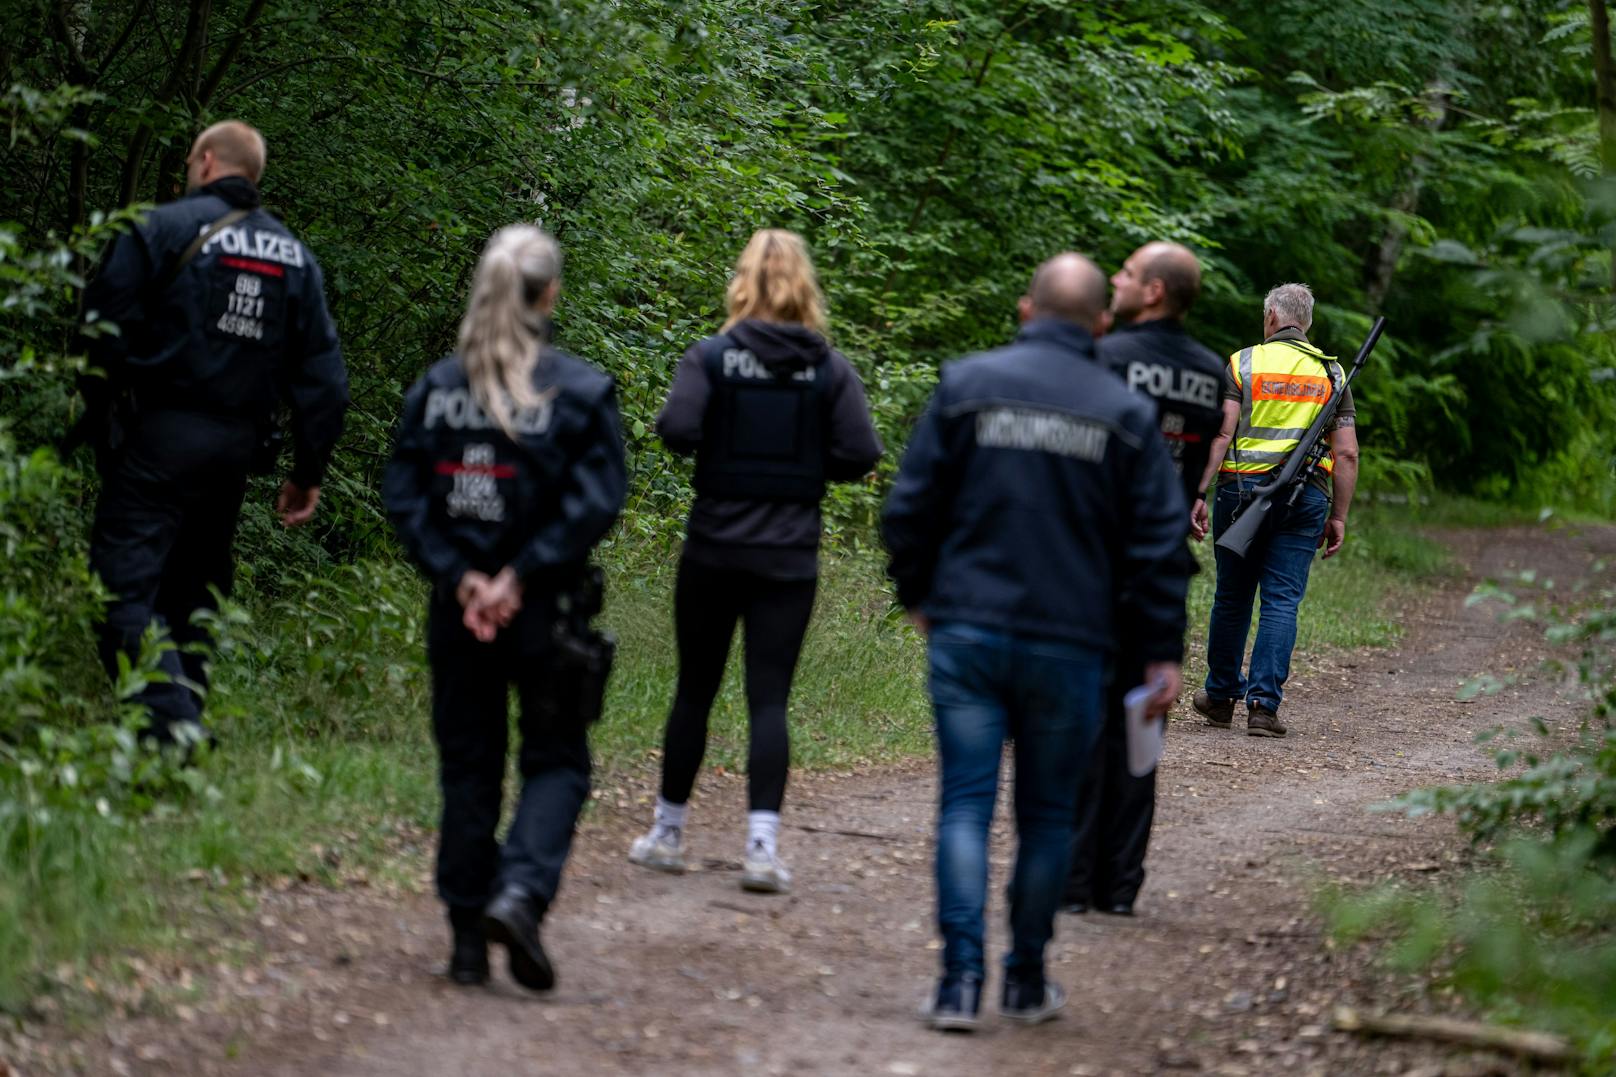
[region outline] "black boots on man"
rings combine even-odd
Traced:
[[[482,925],[489,941],[508,948],[510,976],[519,984],[531,990],[542,991],[552,989],[557,977],[539,938],[539,927],[544,908],[534,897],[518,887],[507,887],[484,910]]]
[[[1042,977],[1016,977],[1007,973],[1001,992],[1001,1015],[1007,1019],[1024,1024],[1038,1024],[1055,1018],[1067,1002],[1066,991],[1057,985],[1049,982]]]
[[[450,907],[449,918],[453,935],[452,950],[447,975],[456,984],[467,986],[481,985],[488,981],[490,973],[486,935],[483,928],[483,911],[475,908]]]

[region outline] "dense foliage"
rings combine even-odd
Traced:
[[[1282,279],[1309,280],[1324,306],[1316,336],[1335,351],[1349,351],[1372,312],[1390,315],[1392,345],[1362,387],[1364,436],[1378,465],[1428,467],[1440,482],[1533,498],[1535,485],[1608,506],[1613,462],[1608,195],[1599,195],[1587,11],[1565,0],[1513,4],[1240,2],[978,3],[578,2],[396,5],[380,20],[366,4],[252,0],[192,5],[115,2],[10,5],[1,19],[0,79],[9,108],[47,121],[18,126],[0,157],[0,218],[13,244],[79,228],[93,211],[178,195],[189,137],[208,120],[238,115],[264,128],[272,150],[266,196],[322,257],[355,378],[357,408],[331,506],[345,516],[326,549],[373,552],[380,532],[370,491],[402,387],[447,346],[480,241],[501,222],[537,217],[559,234],[571,257],[560,339],[618,375],[635,450],[638,529],[665,530],[684,488],[647,429],[680,349],[714,322],[729,261],[753,227],[786,223],[811,235],[830,291],[837,338],[864,369],[890,440],[899,444],[938,359],[1002,340],[1030,266],[1056,248],[1075,245],[1113,266],[1139,241],[1164,235],[1196,245],[1212,271],[1198,329],[1222,351],[1252,336],[1260,292]],[[5,410],[35,418],[19,434],[34,445],[64,421],[66,393]],[[67,338],[14,322],[3,350],[63,351]]]

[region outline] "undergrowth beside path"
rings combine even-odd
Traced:
[[[128,958],[156,950],[184,950],[202,918],[248,916],[255,889],[276,880],[304,878],[332,885],[380,874],[430,848],[438,802],[422,638],[420,585],[403,566],[369,564],[292,572],[250,610],[227,610],[211,707],[222,747],[186,777],[188,783],[144,811],[100,810],[84,742],[70,741],[25,779],[8,770],[0,802],[0,1007],[19,1011],[42,993],[86,975],[115,978]],[[838,770],[926,755],[931,747],[923,645],[894,608],[875,553],[826,557],[816,609],[792,698],[793,759],[797,768]],[[620,547],[608,554],[609,598],[604,621],[621,639],[605,719],[592,735],[598,773],[653,766],[676,676],[670,600],[677,549]],[[1380,509],[1366,517],[1340,558],[1319,564],[1300,620],[1303,652],[1385,644],[1396,637],[1398,604],[1409,587],[1447,569],[1442,549],[1419,535],[1408,512]],[[713,714],[706,766],[734,772],[745,768],[746,722],[737,640],[725,684]],[[1197,576],[1191,596],[1189,684],[1197,679],[1213,574]],[[399,885],[419,886],[419,877],[397,877]]]
[[[1556,1033],[1580,1057],[1581,1073],[1616,1073],[1616,694],[1616,538],[1607,527],[1587,530],[1591,561],[1568,579],[1562,566],[1537,551],[1508,572],[1480,582],[1467,602],[1499,621],[1537,630],[1551,649],[1539,668],[1516,657],[1471,672],[1458,697],[1468,701],[1499,695],[1530,676],[1560,682],[1573,701],[1571,721],[1557,723],[1535,709],[1516,714],[1512,722],[1480,731],[1477,755],[1492,754],[1498,770],[1486,779],[1417,789],[1388,804],[1412,816],[1447,813],[1473,841],[1475,869],[1441,881],[1394,879],[1366,888],[1335,888],[1326,895],[1324,909],[1340,943],[1364,943],[1427,1004],[1457,1000],[1494,1022]]]
[[[366,829],[360,816],[290,838],[312,842],[294,862],[304,875],[232,877],[192,871],[163,900],[181,935],[170,948],[119,949],[115,958],[57,965],[21,1021],[0,1023],[0,1053],[28,1073],[172,1074],[176,1077],[375,1077],[403,1073],[501,1074],[546,1069],[607,1074],[1071,1072],[1108,1077],[1167,1071],[1315,1077],[1376,1072],[1518,1072],[1495,1057],[1458,1057],[1441,1045],[1362,1040],[1328,1029],[1334,1006],[1401,1009],[1418,997],[1374,969],[1365,948],[1329,946],[1311,900],[1323,878],[1347,887],[1386,878],[1459,879],[1471,861],[1450,822],[1365,814],[1367,807],[1431,782],[1485,781],[1491,768],[1472,742],[1478,731],[1536,712],[1561,731],[1576,726],[1576,698],[1556,678],[1526,677],[1487,697],[1461,690],[1475,669],[1533,666],[1550,652],[1525,621],[1502,622],[1463,601],[1474,579],[1511,573],[1540,555],[1558,582],[1575,578],[1582,537],[1537,526],[1447,533],[1455,576],[1397,591],[1399,639],[1387,649],[1311,652],[1287,696],[1293,735],[1277,742],[1207,727],[1180,713],[1170,730],[1148,880],[1135,918],[1061,916],[1049,965],[1072,996],[1066,1019],[1028,1033],[991,1018],[975,1038],[938,1037],[913,1020],[913,1002],[935,965],[929,912],[934,770],[928,758],[799,774],[782,836],[799,885],[784,899],[737,894],[746,781],[710,770],[699,779],[691,847],[700,869],[680,878],[648,874],[623,858],[656,789],[650,750],[604,771],[545,939],[563,974],[556,994],[538,999],[511,986],[501,969],[488,991],[458,991],[441,976],[445,925],[429,884],[431,831],[412,824]],[[989,933],[995,951],[1003,936],[1000,880],[1009,868],[1009,807],[1001,802],[992,850]],[[1450,998],[1438,1012],[1474,1015]]]

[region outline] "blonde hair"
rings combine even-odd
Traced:
[[[722,328],[726,330],[745,318],[802,324],[823,334],[826,327],[825,302],[805,241],[794,232],[780,229],[764,229],[755,233],[737,259],[735,272],[727,288],[727,319]]]
[[[199,134],[193,144],[191,155],[195,156],[205,151],[211,151],[218,162],[227,168],[236,170],[256,184],[261,178],[266,164],[267,147],[261,132],[249,125],[235,119],[213,124]]]
[[[514,436],[514,414],[541,405],[544,396],[533,385],[533,373],[540,356],[544,324],[535,307],[545,292],[561,275],[561,251],[552,236],[536,226],[516,223],[496,231],[485,248],[476,269],[467,311],[459,326],[458,351],[474,400],[507,435]]]

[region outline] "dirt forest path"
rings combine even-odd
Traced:
[[[1449,1054],[1431,1046],[1365,1043],[1326,1030],[1333,1003],[1415,1007],[1358,954],[1326,947],[1312,903],[1320,880],[1354,882],[1455,870],[1467,855],[1450,822],[1367,813],[1364,807],[1420,785],[1487,776],[1492,766],[1474,744],[1476,731],[1540,714],[1567,723],[1575,712],[1569,689],[1535,670],[1544,652],[1537,628],[1498,624],[1490,610],[1463,606],[1473,583],[1533,566],[1569,587],[1598,557],[1616,555],[1616,529],[1551,532],[1529,528],[1448,535],[1465,576],[1410,603],[1399,647],[1309,662],[1287,703],[1292,736],[1276,741],[1208,729],[1178,714],[1161,778],[1158,822],[1138,918],[1062,916],[1051,953],[1053,975],[1072,991],[1064,1019],[1029,1030],[995,1020],[997,974],[990,973],[986,1026],[972,1038],[927,1032],[914,1014],[935,969],[930,868],[934,775],[928,762],[852,775],[799,777],[790,790],[783,849],[796,869],[796,893],[782,898],[742,894],[737,884],[743,781],[703,775],[690,838],[704,870],[676,879],[628,866],[623,852],[644,819],[649,777],[612,791],[585,826],[545,937],[561,976],[553,997],[531,998],[510,985],[501,968],[490,990],[455,990],[439,974],[445,941],[440,910],[427,893],[400,900],[362,889],[335,893],[309,888],[267,893],[260,909],[262,956],[252,968],[210,970],[215,987],[192,1007],[103,1029],[78,1049],[81,1072],[250,1075],[773,1074],[1325,1074],[1514,1072],[1504,1060]],[[990,950],[1002,948],[1002,885],[1010,852],[1008,820],[1002,810],[995,829]],[[1458,685],[1482,670],[1524,676],[1497,696],[1457,702]]]

